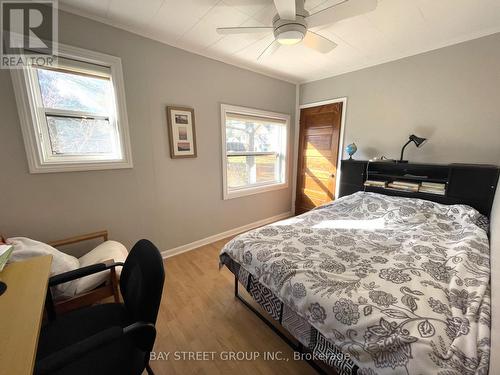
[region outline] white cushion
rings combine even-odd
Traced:
[[[83,267],[109,260],[113,260],[116,262],[124,262],[128,254],[127,250],[121,243],[114,241],[106,241],[78,259],[79,263],[79,267]],[[91,290],[99,286],[107,280],[110,271],[108,270],[81,278],[76,281],[76,294],[80,294]],[[116,267],[116,271],[118,276],[120,275],[122,267]]]
[[[77,258],[62,252],[44,243],[23,237],[14,237],[6,240],[7,243],[13,245],[13,251],[8,263],[26,260],[33,257],[47,255],[52,255],[51,276],[77,269],[80,265],[80,264]],[[58,299],[71,297],[75,294],[76,286],[76,281],[77,280],[65,283],[52,288],[53,297]]]

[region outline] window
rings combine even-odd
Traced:
[[[232,106],[223,104],[221,108],[223,148],[223,173],[224,199],[229,199],[251,194],[287,187],[288,183],[287,151],[288,139],[289,116],[282,114],[263,111],[248,108]]]
[[[127,168],[132,167],[121,63],[120,58],[66,46],[60,45],[56,67],[50,67],[32,65],[12,72],[25,144],[31,173],[91,170],[98,169]]]

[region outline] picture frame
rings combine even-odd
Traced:
[[[167,106],[167,120],[170,148],[170,157],[174,159],[179,158],[193,158],[197,157],[195,122],[194,108],[175,106]]]

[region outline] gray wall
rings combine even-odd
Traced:
[[[60,42],[121,57],[123,68],[134,165],[134,169],[44,174],[29,174],[24,146],[9,71],[0,70],[0,182],[0,232],[9,236],[23,235],[42,240],[48,240],[108,228],[112,238],[123,241],[128,247],[141,237],[152,239],[162,251],[265,218],[289,211],[291,207],[291,188],[224,201],[222,199],[222,179],[220,125],[220,102],[294,114],[295,107],[295,89],[294,85],[183,51],[115,28],[62,12],[60,19]],[[170,159],[169,154],[165,107],[168,103],[195,107],[198,156],[194,159]],[[293,123],[289,139],[293,140]]]
[[[384,155],[390,158],[398,158],[401,148],[411,132],[430,139],[420,150],[413,145],[408,145],[405,157],[412,161],[431,162],[460,162],[500,164],[500,102],[499,98],[500,80],[500,33],[494,35],[354,72],[302,85],[300,92],[300,103],[304,104],[344,96],[348,98],[346,117],[345,144],[356,142],[359,151],[354,157],[360,159]]]

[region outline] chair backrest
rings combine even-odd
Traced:
[[[164,273],[163,260],[158,249],[148,240],[142,239],[136,243],[128,255],[122,270],[120,278],[120,288],[124,301],[125,306],[129,312],[133,321],[140,321],[155,324],[161,300],[165,274]]]

